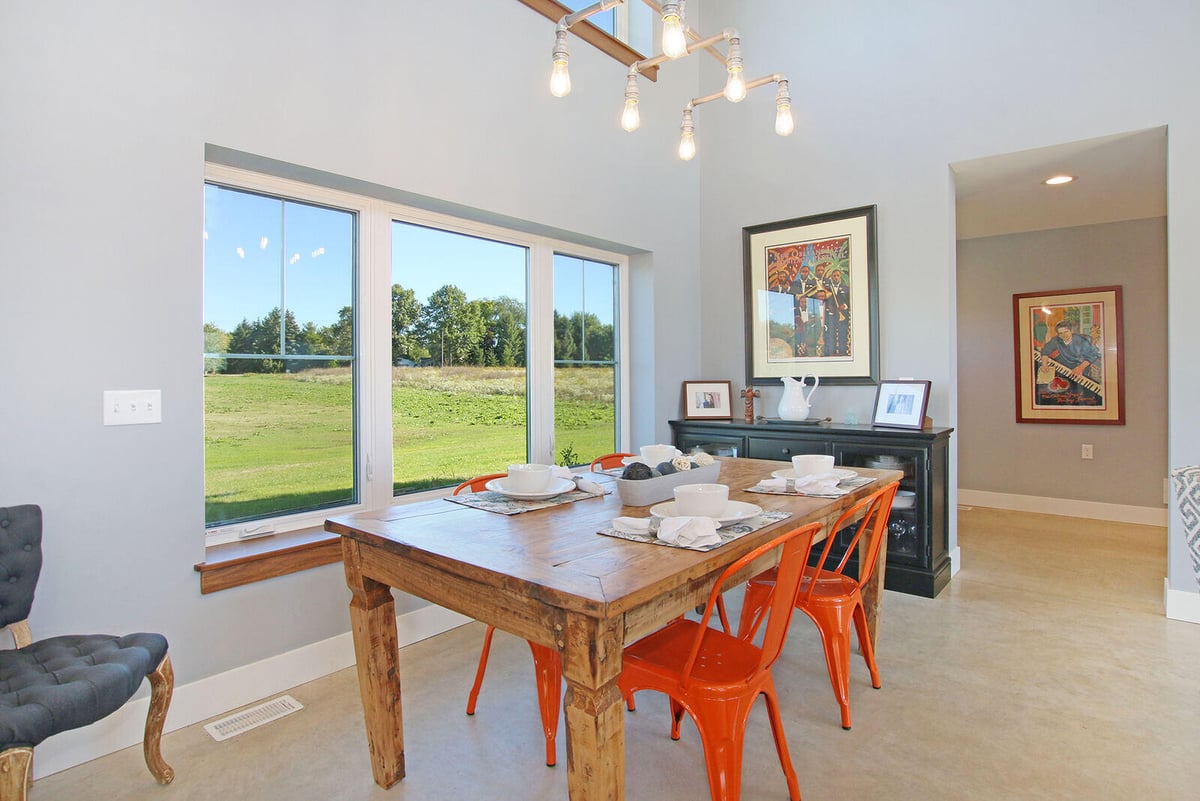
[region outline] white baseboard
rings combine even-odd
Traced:
[[[1164,605],[1168,619],[1200,624],[1200,593],[1190,592],[1171,589],[1168,579],[1164,578]]]
[[[347,633],[185,685],[176,687],[163,732],[173,731],[220,715],[353,665],[355,660],[351,633]],[[34,762],[35,779],[69,768],[142,742],[149,701],[148,695],[128,703],[119,710],[96,724],[56,735],[37,747]],[[434,605],[429,605],[397,617],[398,643],[402,647],[471,622],[470,618]],[[164,757],[169,763],[172,758],[168,748],[164,748]]]
[[[1168,523],[1168,508],[1133,506],[1096,502],[1001,493],[964,489],[960,487],[958,491],[958,505],[977,506],[1027,512],[1058,515],[1091,519],[1166,527]]]

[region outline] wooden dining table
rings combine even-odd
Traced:
[[[824,523],[820,539],[842,512],[867,495],[902,476],[897,471],[855,468],[859,474],[877,479],[838,498],[751,493],[744,490],[785,466],[778,461],[722,457],[719,482],[730,486],[729,498],[791,515],[706,552],[598,535],[617,516],[648,517],[649,508],[622,506],[613,476],[590,474],[609,494],[510,516],[438,499],[330,518],[324,528],[341,536],[347,583],[351,591],[350,616],[374,781],[383,788],[391,787],[406,775],[397,633],[392,588],[397,588],[558,652],[567,686],[564,702],[569,798],[573,801],[619,801],[624,798],[624,708],[618,687],[623,647],[705,601],[722,569],[755,547],[792,528],[818,521]],[[863,594],[873,637],[877,635],[886,548],[881,548],[878,567]],[[756,563],[747,575],[770,566]]]

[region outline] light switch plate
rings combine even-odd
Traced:
[[[162,419],[161,390],[107,390],[103,392],[103,422],[104,426],[161,423]]]

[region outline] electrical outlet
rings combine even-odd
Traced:
[[[162,423],[161,405],[161,390],[127,390],[123,391],[103,391],[103,422],[104,426],[140,424]]]
[[[1094,458],[1093,444],[1083,444],[1081,447],[1081,459],[1090,460]]]

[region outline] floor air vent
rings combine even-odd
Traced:
[[[204,726],[205,730],[217,741],[222,741],[278,719],[304,707],[290,695],[284,695],[270,701],[234,714]]]

